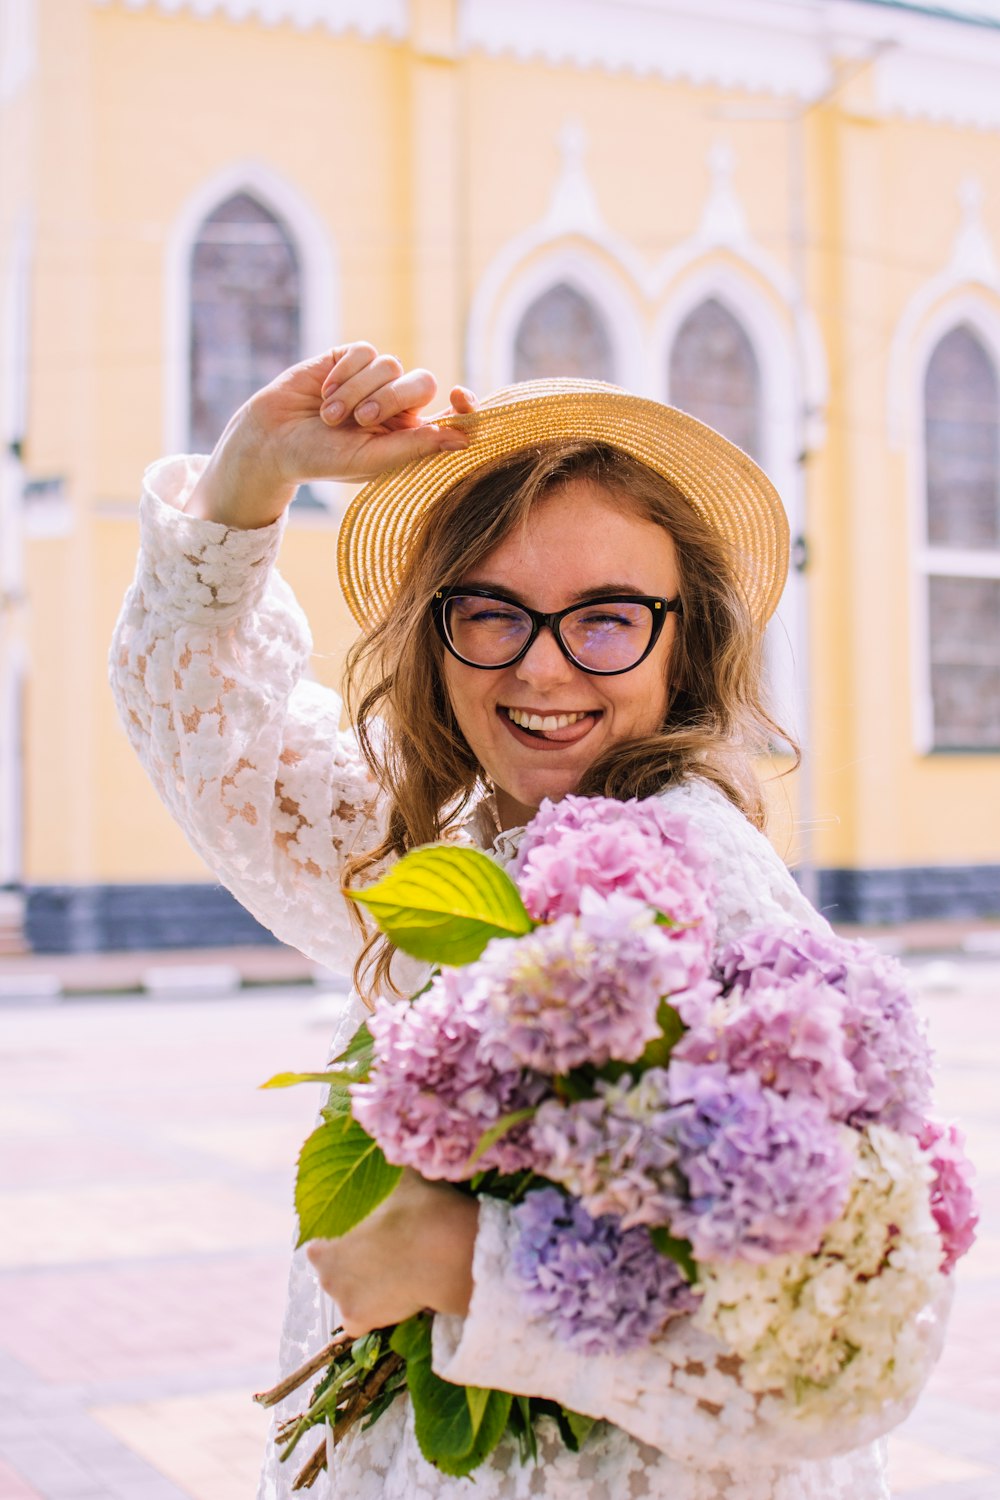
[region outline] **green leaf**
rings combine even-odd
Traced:
[[[425,1459],[450,1477],[465,1477],[478,1467],[497,1444],[506,1427],[512,1399],[509,1394],[463,1387],[441,1380],[431,1369],[431,1319],[424,1314],[419,1314],[396,1327],[390,1339],[391,1347],[406,1360],[407,1384],[413,1409],[414,1428],[420,1450]]]
[[[467,1467],[463,1468],[463,1473],[468,1473],[480,1465],[498,1444],[506,1429],[513,1399],[510,1393],[491,1390],[484,1392],[487,1398],[483,1410],[483,1414],[477,1428],[471,1452],[467,1457]]]
[[[596,1423],[595,1419],[564,1408],[562,1414],[564,1423],[572,1437],[573,1441],[569,1441],[564,1437],[571,1451],[578,1452],[586,1440]]]
[[[346,1089],[351,1083],[366,1081],[374,1053],[374,1041],[368,1028],[367,1022],[363,1022],[354,1034],[346,1049],[331,1062],[327,1070],[320,1072],[284,1072],[277,1074],[259,1087],[263,1089],[290,1087],[302,1083],[316,1082],[328,1084],[333,1088]]]
[[[340,1237],[371,1213],[391,1192],[400,1178],[402,1169],[389,1164],[381,1150],[348,1112],[324,1120],[306,1141],[299,1156],[295,1195],[300,1227],[299,1246],[310,1239]]]
[[[650,1229],[650,1236],[655,1248],[661,1253],[674,1260],[684,1274],[689,1284],[695,1284],[699,1278],[698,1268],[695,1260],[690,1242],[671,1236],[666,1228],[661,1226]]]
[[[503,1115],[482,1134],[469,1160],[469,1167],[474,1164],[499,1140],[518,1124],[534,1116],[537,1111],[537,1106],[529,1106]]]
[[[518,1394],[513,1400],[508,1424],[518,1438],[521,1464],[538,1461],[537,1441],[533,1423],[530,1398]]]
[[[339,1079],[347,1079],[352,1082],[364,1081],[367,1077],[374,1055],[374,1041],[366,1021],[361,1023],[345,1050],[332,1060],[330,1067]]]
[[[662,1034],[648,1043],[634,1067],[636,1073],[640,1074],[653,1067],[667,1067],[673,1048],[685,1031],[685,1027],[678,1012],[670,1005],[668,1000],[662,999],[659,1004],[656,1018]]]
[[[329,1084],[341,1081],[341,1075],[336,1072],[325,1072],[309,1073],[285,1072],[277,1074],[258,1087],[262,1089],[270,1089],[285,1088],[303,1083],[324,1083]]]
[[[490,859],[479,850],[432,844],[404,855],[379,882],[363,891],[346,893],[367,908],[381,930],[401,949],[416,958],[435,963],[461,966],[478,958],[491,938],[523,935],[531,931],[534,925],[512,880]]]

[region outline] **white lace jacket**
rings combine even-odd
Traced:
[[[326,965],[349,970],[356,944],[338,884],[342,855],[359,840],[371,841],[381,811],[351,735],[340,733],[337,696],[303,678],[311,646],[307,624],[290,590],[273,568],[283,526],[241,532],[180,513],[203,460],[165,459],[148,471],[141,507],[142,551],[115,633],[110,665],[113,690],[127,733],[160,795],[206,863],[249,910],[278,936]],[[456,1382],[542,1395],[605,1421],[575,1457],[544,1431],[541,1466],[521,1467],[514,1446],[505,1441],[471,1482],[445,1478],[420,1458],[404,1397],[368,1433],[357,1430],[330,1457],[331,1474],[318,1482],[322,1492],[356,1500],[424,1500],[462,1496],[498,1500],[535,1496],[605,1500],[887,1500],[883,1444],[871,1443],[839,1457],[803,1460],[776,1451],[760,1412],[717,1345],[679,1319],[669,1337],[636,1353],[581,1359],[553,1343],[522,1309],[508,1275],[509,1223],[504,1204],[484,1203],[474,1262],[475,1293],[466,1319],[440,1317],[435,1327],[435,1369]],[[758,922],[783,920],[824,926],[766,840],[710,785],[694,780],[662,794],[690,817],[715,857],[720,943]],[[283,1372],[322,1345],[331,1311],[300,1252],[293,1259],[281,1353]],[[257,1500],[287,1500],[294,1466],[280,1466],[270,1445]],[[357,1025],[359,1001],[351,999],[333,1045]],[[497,858],[512,856],[516,834],[497,840]],[[476,841],[474,818],[456,836]],[[831,1453],[844,1440],[832,1434]]]

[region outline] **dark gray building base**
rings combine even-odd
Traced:
[[[1000,865],[965,865],[868,869],[823,869],[819,871],[819,908],[830,921],[871,925],[887,925],[926,919],[955,919],[1000,916]]]
[[[228,891],[216,885],[186,884],[115,884],[91,886],[39,886],[26,888],[25,942],[31,950],[43,953],[74,953],[148,949],[229,947],[253,944],[274,944],[278,941],[247,912]]]
[[[26,888],[25,938],[29,948],[42,954],[147,949],[225,947],[278,942],[224,889],[214,884],[114,884],[94,886],[38,886]],[[832,922],[885,925],[930,918],[1000,917],[1000,864],[869,869],[823,869],[819,871],[819,907]]]

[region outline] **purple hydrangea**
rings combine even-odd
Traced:
[[[479,960],[462,972],[470,1003],[482,1010],[485,1053],[500,1070],[522,1067],[557,1076],[585,1064],[600,1066],[613,1059],[630,1062],[639,1058],[648,1042],[661,1035],[656,1013],[661,999],[676,992],[715,995],[718,991],[700,942],[668,936],[667,930],[655,923],[652,910],[633,898],[616,893],[606,897],[584,890],[579,915],[565,915],[519,939],[493,939]]]
[[[513,1251],[513,1265],[530,1308],[544,1318],[554,1335],[582,1354],[622,1353],[649,1343],[672,1317],[692,1311],[698,1302],[673,1261],[656,1250],[646,1228],[623,1229],[613,1217],[592,1218],[581,1205],[551,1187],[530,1194],[513,1212],[520,1232]]]
[[[660,798],[624,801],[603,797],[568,796],[554,804],[546,799],[527,828],[512,871],[530,913],[536,920],[545,921],[579,912],[581,891],[588,888],[606,895],[616,892],[627,894],[671,917],[680,927],[697,927],[708,952],[715,940],[714,893],[709,858],[684,814],[670,810]]]
[[[718,959],[723,981],[733,988],[733,999],[777,986],[798,989],[804,1005],[818,1003],[815,990],[800,990],[804,981],[819,979],[838,997],[844,1054],[853,1073],[857,1101],[848,1113],[838,1115],[859,1128],[876,1122],[907,1133],[918,1134],[929,1107],[931,1092],[931,1050],[901,966],[867,944],[800,928],[767,928],[746,934],[726,947]],[[836,1085],[829,1075],[818,1082],[818,1098]]]
[[[667,1225],[678,1197],[679,1186],[675,1169],[678,1152],[670,1133],[671,1105],[668,1074],[663,1068],[651,1068],[635,1082],[627,1075],[615,1083],[597,1081],[597,1097],[563,1105],[557,1100],[545,1100],[536,1114],[531,1131],[538,1162],[536,1170],[573,1193],[594,1218],[613,1213],[625,1229],[638,1225]]]
[[[979,1218],[973,1186],[973,1168],[964,1152],[964,1136],[956,1126],[928,1119],[918,1137],[920,1147],[929,1156],[934,1175],[931,1187],[931,1209],[941,1237],[944,1254],[941,1266],[942,1273],[950,1274],[958,1260],[972,1247]]]
[[[443,971],[411,1005],[381,1001],[368,1023],[375,1042],[375,1058],[368,1082],[352,1085],[352,1111],[359,1124],[376,1140],[391,1163],[413,1167],[426,1179],[466,1180],[474,1170],[492,1168],[510,1174],[533,1164],[527,1121],[516,1126],[490,1147],[472,1167],[469,1162],[484,1132],[506,1114],[536,1104],[546,1091],[545,1081],[517,1067],[497,1068],[484,1055],[479,1017],[465,1004],[466,970]]]
[[[687,1196],[678,1200],[670,1218],[671,1233],[691,1241],[696,1257],[706,1261],[742,1260],[762,1263],[775,1255],[812,1253],[846,1202],[853,1161],[841,1131],[815,1099],[799,1096],[785,1097],[764,1086],[754,1072],[732,1073],[723,1065],[672,1061],[669,1068],[670,1089],[674,1104],[669,1128],[678,1151],[678,1165],[687,1185]]]
[[[757,985],[798,979],[816,973],[828,983],[839,985],[846,975],[848,966],[862,945],[838,937],[831,932],[818,932],[810,928],[791,926],[769,926],[747,932],[723,948],[718,958],[718,965],[725,985],[743,989]]]
[[[806,973],[766,987],[763,982],[736,989],[728,996],[701,1010],[697,1016],[687,1015],[690,1027],[675,1046],[672,1057],[691,1063],[724,1063],[732,1072],[753,1072],[778,1094],[810,1096],[822,1103],[832,1118],[846,1121],[865,1104],[857,1075],[847,1055],[848,1037],[844,1027],[844,997],[816,973]]]

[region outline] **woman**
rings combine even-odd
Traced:
[[[360,946],[340,884],[369,882],[387,859],[441,836],[514,855],[519,829],[543,800],[576,791],[664,797],[689,817],[714,858],[720,944],[751,923],[780,920],[824,926],[759,831],[762,815],[749,755],[770,726],[757,685],[762,630],[784,583],[788,541],[781,504],[762,472],[720,436],[685,415],[592,383],[516,387],[478,408],[467,391],[452,391],[453,413],[436,423],[421,420],[434,379],[355,343],[288,371],[236,413],[210,459],[168,459],[150,470],[142,505],[143,550],[112,648],[112,682],[127,730],[158,790],[200,854],[251,911],[282,938],[325,963],[344,966]],[[476,1474],[476,1496],[655,1497],[685,1500],[873,1500],[887,1495],[882,1448],[869,1446],[836,1461],[783,1463],[761,1450],[759,1466],[734,1474],[726,1454],[736,1434],[743,1454],[755,1411],[731,1363],[683,1332],[632,1355],[581,1360],[526,1329],[507,1279],[507,1209],[407,1175],[385,1205],[343,1240],[310,1245],[307,1258],[353,1334],[435,1309],[435,1369],[456,1382],[539,1394],[607,1420],[576,1456],[543,1430],[541,1468],[523,1468],[506,1442]],[[284,513],[299,482],[320,476],[371,480],[346,515],[338,552],[342,587],[364,634],[348,665],[352,733],[341,734],[335,695],[301,679],[311,642],[295,600],[273,569]],[[399,1400],[369,1433],[356,1430],[331,1456],[330,1495],[434,1498],[472,1491],[424,1463]],[[281,1362],[292,1369],[320,1344],[329,1328],[329,1306],[301,1255],[294,1262]],[[369,936],[356,975],[366,993],[416,987],[420,972]],[[269,1452],[261,1500],[287,1495],[292,1480]],[[348,1036],[363,1012],[356,994],[334,1043]]]

